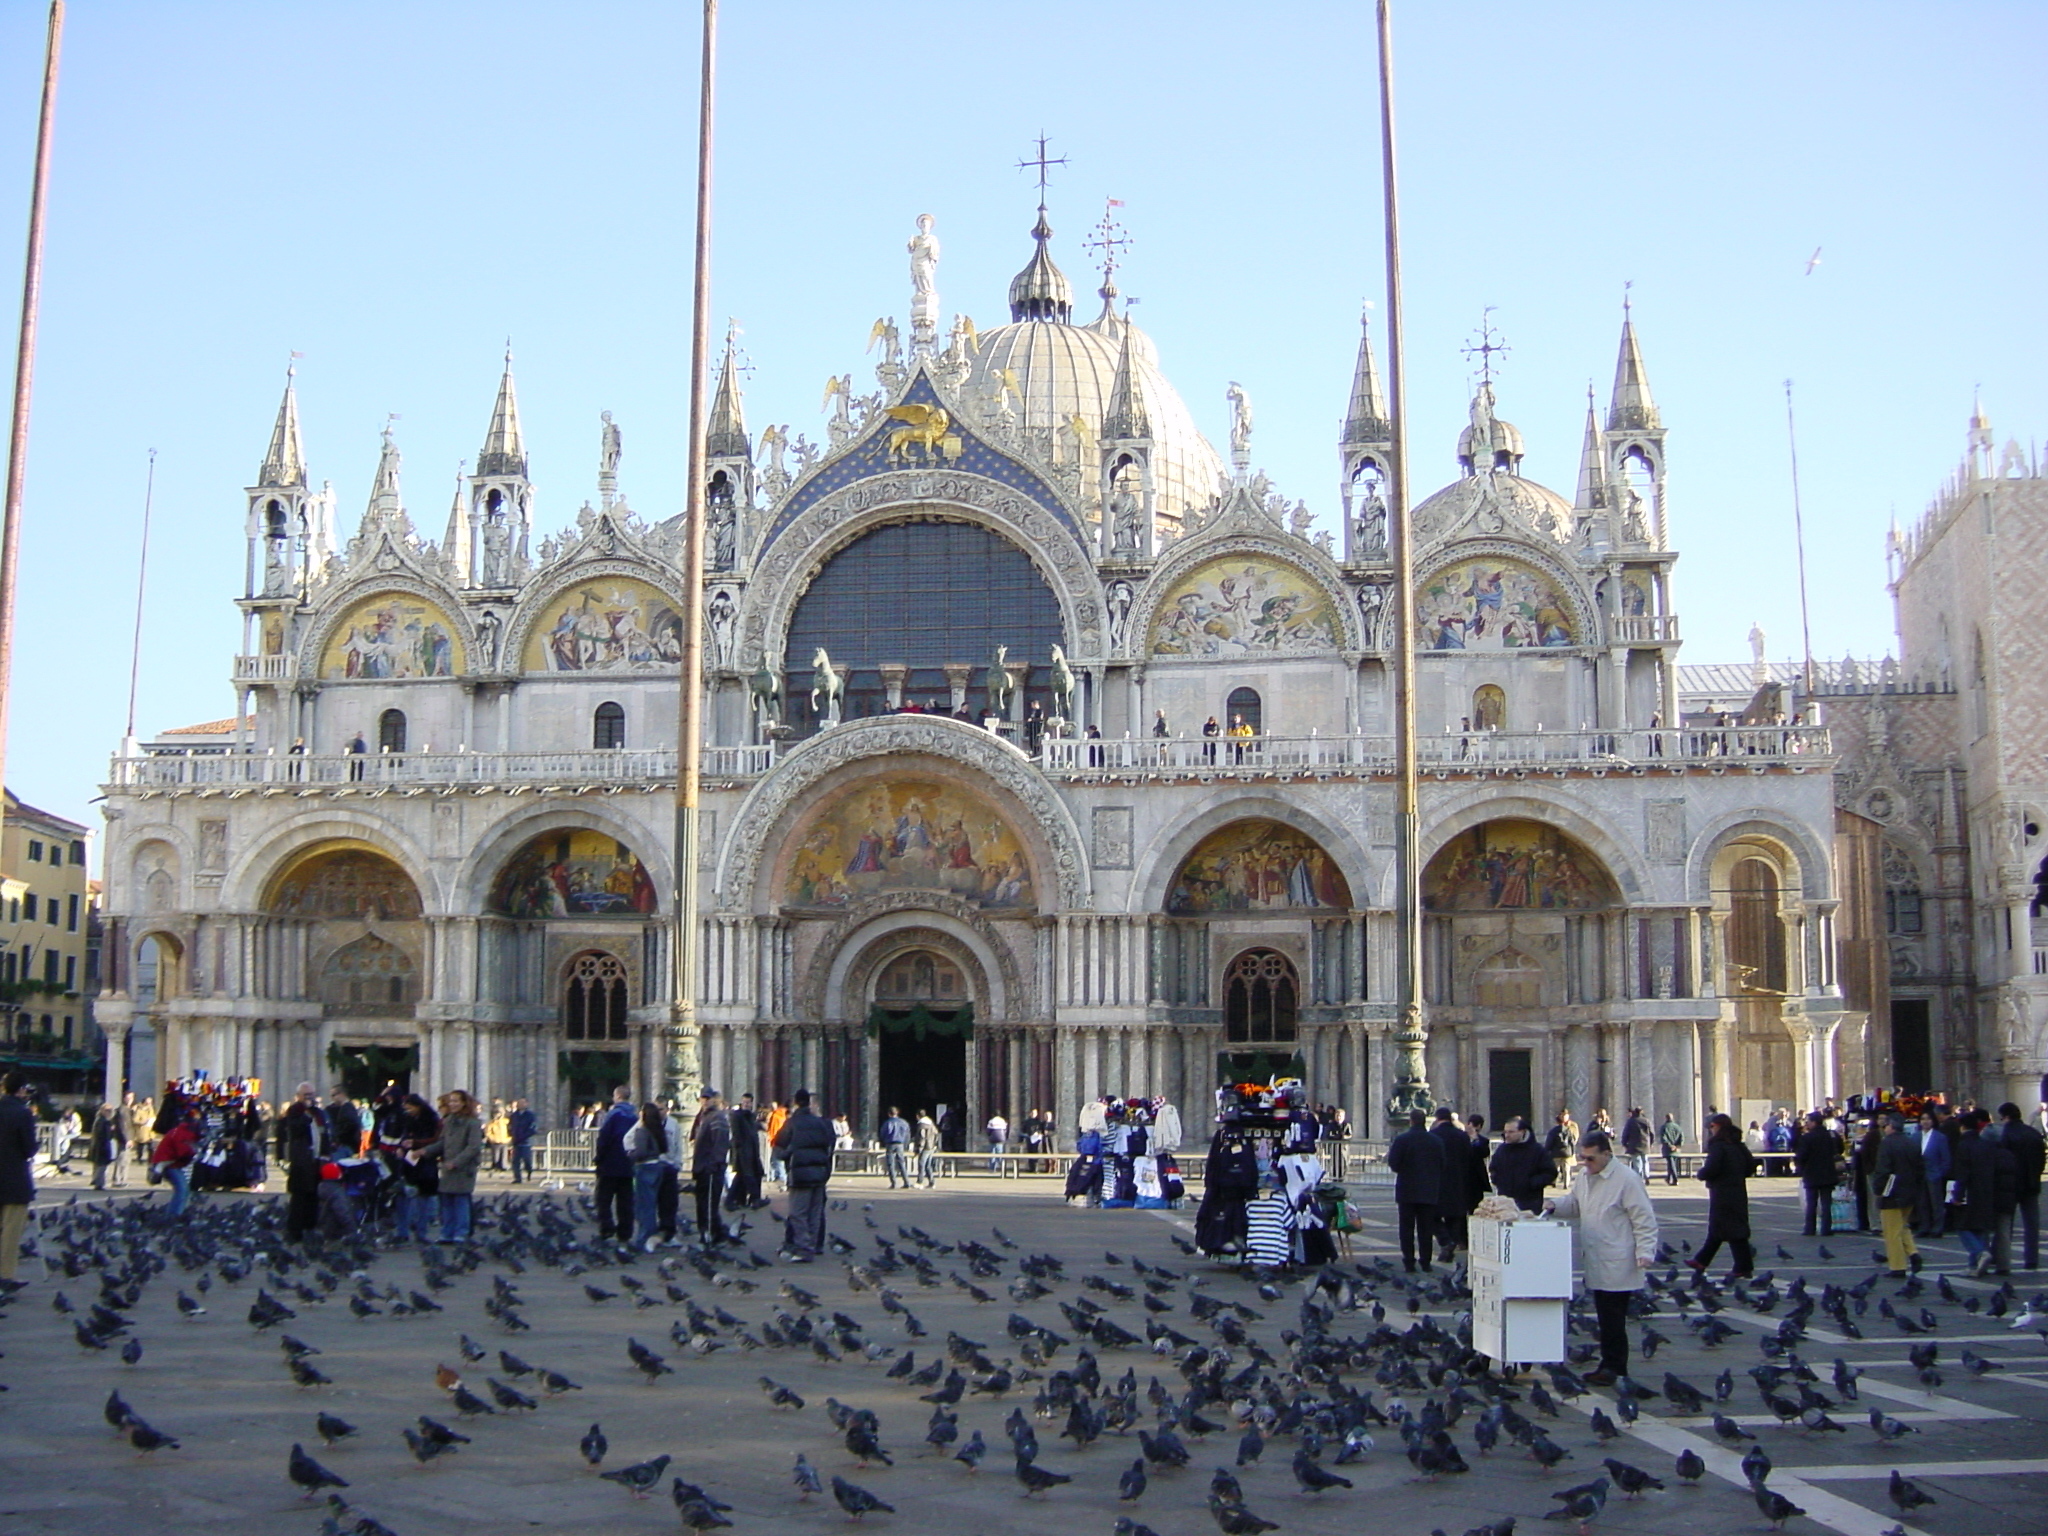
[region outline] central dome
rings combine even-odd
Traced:
[[[1102,314],[1086,325],[1072,324],[1068,282],[1051,260],[1047,246],[1051,231],[1042,218],[1033,233],[1039,245],[1032,261],[1011,285],[1013,323],[981,331],[966,393],[978,400],[997,398],[1012,379],[1019,396],[1009,403],[1026,433],[1072,433],[1077,419],[1086,439],[1081,448],[1090,470],[1085,482],[1093,487],[1095,458],[1116,376],[1125,333],[1129,331],[1133,389],[1149,423],[1156,511],[1177,526],[1189,511],[1207,507],[1220,493],[1225,473],[1222,459],[1197,428],[1184,402],[1159,370],[1155,345],[1137,326],[1114,312],[1115,289],[1105,284]]]

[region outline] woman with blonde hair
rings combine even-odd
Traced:
[[[415,1161],[439,1155],[438,1189],[441,1242],[466,1241],[471,1231],[472,1202],[483,1151],[483,1129],[475,1099],[464,1090],[456,1089],[442,1094],[437,1102],[441,1117],[441,1136],[414,1152]]]

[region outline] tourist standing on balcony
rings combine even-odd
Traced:
[[[361,781],[364,777],[364,760],[368,751],[366,740],[359,731],[353,738],[347,749],[351,759],[349,774],[351,781]]]
[[[1163,740],[1168,738],[1170,734],[1167,718],[1163,709],[1157,709],[1155,713],[1155,718],[1150,732],[1154,738]],[[2043,1107],[2048,1110],[2048,1105]]]
[[[34,1114],[22,1093],[29,1086],[20,1072],[10,1072],[0,1079],[0,1281],[13,1289],[28,1210],[35,1194],[31,1169],[39,1141]]]

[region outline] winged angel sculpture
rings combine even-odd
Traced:
[[[926,463],[958,458],[962,451],[961,438],[950,430],[952,417],[943,407],[918,403],[904,403],[886,410],[887,418],[904,423],[889,434],[886,456],[892,461],[906,461],[912,448],[918,449]]]

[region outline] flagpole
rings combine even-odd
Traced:
[[[52,0],[46,42],[46,58],[32,187],[4,499],[0,512],[0,785],[4,785],[22,513],[41,279],[47,189],[64,13],[63,0]]]
[[[154,471],[158,451],[152,447],[149,451],[144,505],[140,535],[137,588],[131,657],[131,673],[126,722],[122,751],[124,757],[137,756],[136,739],[137,700],[146,588],[147,564],[152,518]]]
[[[664,1092],[688,1107],[702,1083],[695,989],[697,981],[703,661],[702,649],[706,462],[705,426],[709,327],[710,240],[717,0],[703,0],[699,126],[688,425],[682,627],[679,672],[675,856],[675,928],[670,1019],[663,1072]]]
[[[1397,1129],[1404,1129],[1409,1110],[1431,1107],[1425,1053],[1428,1037],[1422,1009],[1422,936],[1419,891],[1419,765],[1417,753],[1414,577],[1408,476],[1402,290],[1390,0],[1377,0],[1387,307],[1389,407],[1392,419],[1388,521],[1394,604],[1392,693],[1396,780],[1395,833],[1396,916],[1398,933],[1396,1062],[1388,1112]]]

